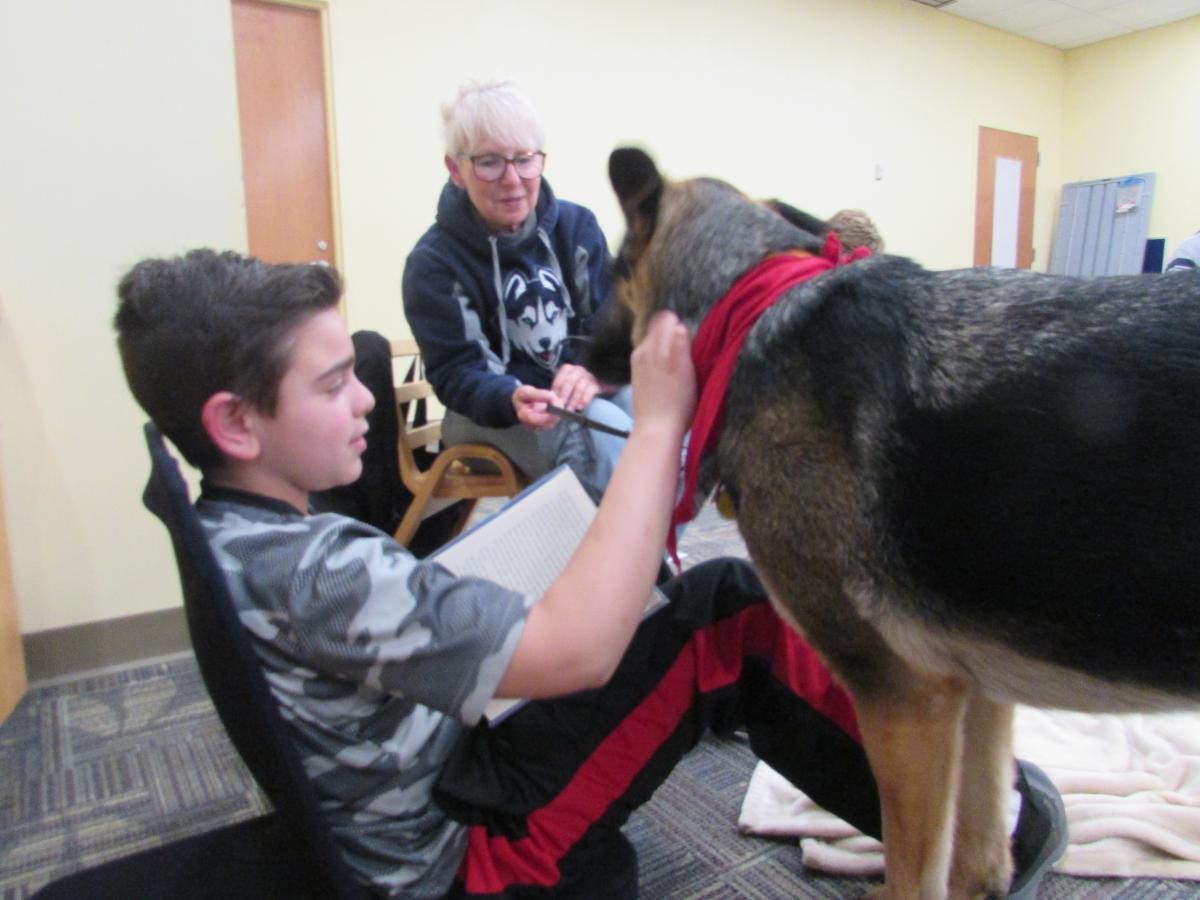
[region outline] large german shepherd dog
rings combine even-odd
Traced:
[[[1200,701],[1200,275],[1189,273],[1080,279],[989,268],[931,272],[900,256],[875,256],[830,269],[786,291],[758,317],[743,345],[725,395],[719,436],[708,450],[713,475],[732,499],[747,548],[780,613],[809,639],[852,693],[882,802],[887,896],[895,898],[1004,897],[1012,873],[1004,811],[1012,776],[1012,703],[1096,711],[1163,710]],[[694,333],[739,277],[773,254],[820,254],[823,241],[722,181],[704,178],[672,182],[640,150],[618,149],[610,157],[610,177],[628,222],[617,264],[622,321],[597,343],[631,346],[656,310],[673,310]]]

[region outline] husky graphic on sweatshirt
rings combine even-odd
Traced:
[[[523,353],[550,371],[555,371],[559,365],[568,331],[567,324],[572,312],[560,278],[550,268],[538,267],[531,279],[519,272],[510,273],[504,284],[504,303],[508,334],[512,350]]]

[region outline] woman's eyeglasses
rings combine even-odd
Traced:
[[[485,182],[499,181],[505,173],[510,162],[520,179],[533,179],[541,175],[544,168],[545,152],[538,152],[520,154],[514,157],[508,157],[493,153],[482,154],[468,157],[476,177]]]

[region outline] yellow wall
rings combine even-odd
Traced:
[[[437,107],[463,79],[500,73],[518,76],[541,107],[549,128],[547,176],[560,194],[593,207],[614,243],[620,236],[619,215],[605,180],[606,155],[616,143],[636,142],[653,152],[668,175],[717,174],[756,194],[778,196],[822,216],[854,204],[876,216],[892,249],[938,268],[971,263],[977,128],[984,125],[1038,135],[1042,151],[1035,230],[1039,267],[1048,259],[1059,182],[1092,165],[1068,138],[1072,107],[1094,75],[1067,54],[901,0],[619,0],[589,4],[538,0],[434,4],[407,0],[330,0],[330,28],[344,262],[351,327],[403,331],[398,284],[406,251],[431,220],[443,178]],[[22,630],[29,632],[176,606],[178,591],[165,534],[139,503],[148,464],[139,433],[143,417],[125,393],[109,325],[116,279],[136,259],[202,245],[245,249],[230,18],[227,0],[108,0],[97,5],[0,2],[0,105],[5,118],[0,152],[0,456]],[[1085,56],[1136,70],[1161,48],[1150,37],[1108,42]],[[1163,184],[1193,173],[1190,160],[1098,160],[1090,177],[1152,167]],[[1140,125],[1147,147],[1168,146],[1192,123],[1165,112]]]
[[[171,253],[199,244],[245,248],[230,12],[222,0],[116,0],[99,3],[30,3],[2,0],[0,12],[0,285],[0,456],[21,628],[26,632],[177,606],[179,592],[164,530],[139,504],[149,462],[139,433],[143,417],[128,398],[115,353],[110,322],[115,306],[114,285],[125,269],[145,255]]]
[[[1167,252],[1200,228],[1200,123],[1194,91],[1200,83],[1200,16],[1174,24],[1081,48],[1067,55],[1066,150],[1062,181],[1086,180],[1152,171],[1157,173],[1148,234],[1167,239]]]
[[[977,139],[980,124],[1039,136],[1044,159],[1035,235],[1041,261],[1050,238],[1061,152],[1065,66],[1062,52],[902,0],[748,0],[738,3],[691,0],[622,0],[585,4],[540,0],[503,4],[469,2],[447,5],[334,0],[332,10],[345,254],[352,324],[404,328],[397,298],[399,275],[407,251],[431,221],[443,178],[438,107],[465,77],[512,74],[531,92],[547,123],[547,178],[560,195],[592,207],[613,243],[621,236],[620,214],[605,177],[608,152],[628,141],[648,148],[668,176],[720,176],[757,195],[780,197],[822,216],[851,205],[871,210],[892,249],[938,268],[972,263]]]

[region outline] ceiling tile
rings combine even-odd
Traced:
[[[1060,0],[1066,5],[1076,10],[1093,13],[1102,12],[1110,8],[1126,4],[1130,0]]]
[[[1068,49],[1134,32],[1132,28],[1113,22],[1107,22],[1098,18],[1093,17],[1084,19],[1074,18],[1038,27],[1022,33],[1024,37],[1064,49]]]
[[[1160,24],[1200,14],[1200,0],[1126,0],[1099,13],[1106,19],[1138,28],[1153,27]]]
[[[1071,8],[1056,0],[1030,0],[1026,2],[1014,4],[991,15],[988,23],[1008,31],[1023,33],[1031,29],[1068,19],[1075,14]]]
[[[942,7],[942,11],[1054,46],[1066,49],[1200,15],[1200,0],[957,0],[948,6]]]
[[[945,7],[945,11],[973,18],[977,15],[988,15],[997,13],[1016,6],[1024,5],[1031,0],[957,0],[949,6]],[[1119,3],[1125,0],[1118,0]]]

